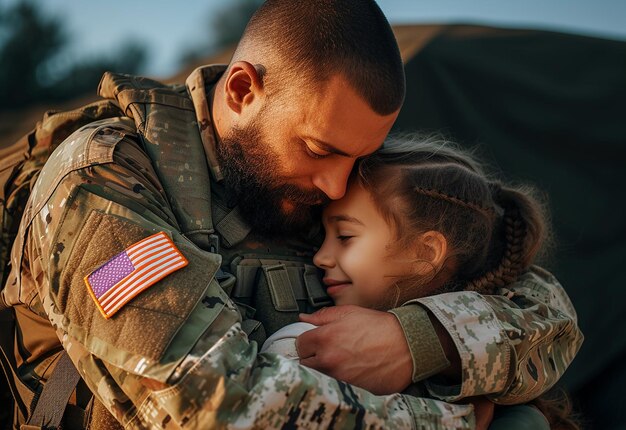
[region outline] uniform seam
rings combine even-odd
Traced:
[[[89,167],[95,164],[104,164],[113,162],[113,152],[118,143],[124,138],[125,134],[117,141],[113,145],[109,145],[110,150],[107,154],[91,158],[89,156],[91,148],[94,143],[94,137],[102,130],[109,128],[119,131],[118,128],[109,124],[104,124],[93,129],[86,138],[86,143],[82,153],[85,159],[75,161],[55,175],[52,181],[53,187],[47,191],[42,201],[38,203],[34,210],[35,215],[31,215],[29,222],[39,213],[59,186],[64,178],[74,171]],[[40,173],[37,180],[41,178]],[[128,128],[124,131],[130,131]],[[74,140],[79,139],[77,136]],[[68,138],[63,142],[67,142]],[[58,150],[59,146],[55,151]]]

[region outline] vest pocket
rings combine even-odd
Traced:
[[[279,258],[256,258],[249,256],[235,258],[231,264],[231,270],[235,275],[237,280],[232,292],[232,296],[235,301],[254,309],[254,319],[261,322],[268,336],[284,326],[298,321],[298,314],[302,312],[310,313],[324,306],[332,305],[332,301],[326,293],[321,283],[318,270],[313,266],[305,262]]]

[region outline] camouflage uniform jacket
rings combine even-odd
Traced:
[[[220,179],[205,94],[222,69],[207,68],[196,71],[187,81],[192,102],[183,87],[163,88],[148,80],[132,78],[102,79],[100,94],[116,98],[129,116],[90,124],[73,134],[53,153],[34,186],[12,253],[12,269],[1,298],[15,309],[18,325],[35,322],[42,329],[24,336],[18,361],[25,380],[45,382],[62,345],[88,386],[116,418],[128,428],[274,428],[278,427],[401,428],[473,428],[472,407],[401,395],[376,396],[275,355],[257,355],[257,344],[249,341],[242,327],[241,311],[224,290],[232,287],[232,276],[219,276],[222,255],[210,251],[214,220],[239,237],[231,244],[251,250],[261,246],[250,232],[227,228],[231,217],[218,214],[215,191],[208,188]],[[432,393],[454,397],[492,393],[504,403],[525,400],[528,393],[537,394],[550,386],[562,375],[582,340],[570,302],[556,281],[547,283],[534,274],[507,296],[482,297],[472,293],[454,293],[420,300],[420,305],[430,309],[451,333],[464,363],[462,387],[442,387],[431,384]],[[164,277],[128,302],[117,314],[105,319],[85,283],[85,277],[128,247],[157,232],[166,232],[189,265]],[[159,106],[177,105],[164,120]],[[404,312],[403,327],[410,332],[411,312]],[[289,249],[290,243],[278,243],[276,248]]]

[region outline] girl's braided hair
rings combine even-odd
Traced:
[[[420,233],[433,230],[438,231],[445,236],[451,250],[451,268],[435,268],[433,275],[425,279],[418,277],[398,281],[397,285],[403,289],[398,296],[407,299],[436,292],[455,290],[473,290],[483,294],[496,294],[499,288],[515,281],[532,263],[548,235],[546,216],[542,206],[533,189],[527,186],[512,186],[490,178],[472,155],[436,136],[414,136],[388,140],[382,149],[360,163],[355,178],[363,187],[371,193],[379,211],[388,222],[395,226],[398,245],[405,249],[415,244],[414,240]],[[539,408],[555,430],[580,430],[577,419],[573,417],[571,404],[565,393],[555,392],[534,400],[532,404]],[[428,284],[442,269],[446,269],[451,278],[439,291],[429,290]]]
[[[544,210],[531,187],[511,186],[490,178],[472,155],[437,136],[424,137],[413,135],[388,140],[381,150],[360,162],[355,179],[372,194],[379,211],[396,229],[399,247],[410,247],[419,233],[432,230],[438,231],[446,237],[451,254],[446,264],[453,265],[453,276],[445,285],[445,290],[473,290],[483,294],[494,294],[498,288],[514,282],[533,262],[547,234]],[[422,285],[429,282],[437,273],[431,277],[421,281]],[[415,284],[416,279],[411,279],[406,285]]]

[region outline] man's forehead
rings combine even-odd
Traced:
[[[342,152],[354,157],[358,157],[370,154],[380,147],[396,119],[398,112],[387,115],[381,115],[375,112],[363,98],[348,84],[340,78],[329,81],[322,91],[310,94],[310,98],[300,98],[302,113],[302,120],[300,124],[301,137],[306,137],[330,147],[337,153]]]
[[[299,138],[314,144],[322,150],[347,157],[356,158],[368,155],[379,149],[386,137],[392,125],[395,118],[369,118],[369,125],[360,125],[359,119],[344,121],[330,115],[326,119],[321,115],[312,115],[304,118],[297,126],[296,131]]]

